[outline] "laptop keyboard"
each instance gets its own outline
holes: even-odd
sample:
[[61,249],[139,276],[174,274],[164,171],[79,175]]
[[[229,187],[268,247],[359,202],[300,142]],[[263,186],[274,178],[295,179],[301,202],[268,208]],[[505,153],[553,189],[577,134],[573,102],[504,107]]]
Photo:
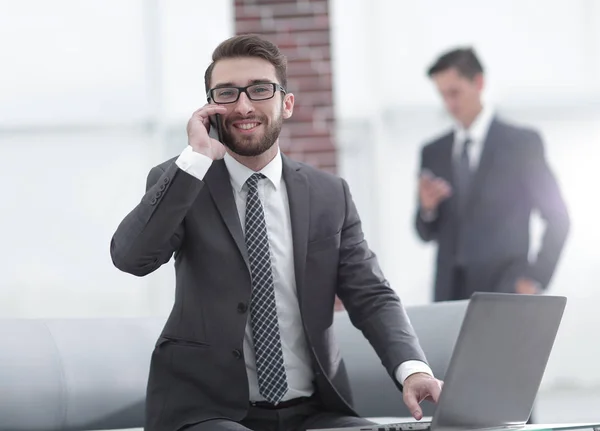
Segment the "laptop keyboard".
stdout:
[[401,423],[380,425],[369,427],[364,428],[360,428],[361,431],[426,431],[430,429],[430,422],[407,422],[405,423]]

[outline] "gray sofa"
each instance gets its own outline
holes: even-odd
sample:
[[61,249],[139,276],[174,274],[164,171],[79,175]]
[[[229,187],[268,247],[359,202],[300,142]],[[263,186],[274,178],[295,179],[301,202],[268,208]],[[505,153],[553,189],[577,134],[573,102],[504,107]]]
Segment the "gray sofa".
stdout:
[[[142,428],[143,424],[145,391],[150,355],[164,322],[161,318],[121,318],[113,319],[0,319],[0,337],[2,344],[0,351],[0,431],[88,430]],[[346,312],[338,312],[335,320],[336,332],[348,369],[354,393],[355,405],[361,415],[368,417],[405,417],[410,416],[403,405],[401,396],[365,339],[350,323]],[[408,308],[408,312],[436,376],[443,378],[466,308],[466,302],[442,303]],[[424,405],[425,415],[432,415],[432,405]]]

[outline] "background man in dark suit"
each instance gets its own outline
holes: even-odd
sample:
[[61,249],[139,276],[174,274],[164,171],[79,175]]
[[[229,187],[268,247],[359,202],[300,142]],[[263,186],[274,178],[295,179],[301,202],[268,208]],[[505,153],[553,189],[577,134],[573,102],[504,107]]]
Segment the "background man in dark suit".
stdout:
[[[484,84],[483,68],[472,49],[457,49],[444,54],[430,67],[428,74],[435,83],[447,109],[457,123],[452,131],[423,147],[421,155],[421,176],[419,180],[419,206],[416,216],[416,229],[423,241],[436,241],[438,245],[434,300],[438,301],[455,300],[469,298],[474,291],[490,291],[531,294],[540,292],[547,287],[554,272],[567,237],[570,222],[568,213],[556,180],[546,161],[542,140],[536,131],[508,124],[496,117],[490,108],[482,105],[481,94]],[[538,210],[547,225],[537,259],[529,260],[529,227],[532,210]]]
[[[416,218],[416,230],[423,241],[437,241],[438,247],[434,294],[434,301],[460,300],[469,298],[474,291],[490,291],[525,294],[538,294],[548,286],[567,238],[570,222],[568,212],[557,183],[546,161],[541,137],[536,131],[508,124],[496,117],[490,108],[482,104],[481,95],[484,85],[484,71],[473,49],[455,49],[444,54],[428,69],[428,74],[434,81],[447,109],[456,122],[452,131],[423,147],[421,157],[421,175],[418,188],[419,202]],[[547,224],[541,248],[532,263],[529,258],[530,220],[533,209],[538,211]]]
[[[286,92],[286,60],[276,46],[256,36],[236,36],[218,45],[204,79],[209,103],[195,112],[187,124],[189,144],[179,156],[153,168],[148,175],[146,194],[120,224],[111,242],[111,256],[117,268],[140,277],[152,272],[175,256],[176,302],[153,352],[147,394],[147,430],[285,430],[370,424],[353,411],[346,372],[332,330],[334,299],[338,294],[354,323],[370,341],[392,378],[403,391],[403,399],[417,420],[423,415],[418,403],[426,398],[437,402],[442,383],[433,377],[400,300],[388,284],[364,238],[360,221],[345,180],[294,161],[279,153],[278,139],[283,120],[293,115],[294,95]],[[222,128],[222,144],[208,135],[212,116]]]
[[[484,73],[480,62],[472,49],[457,49],[441,55],[428,71],[456,124],[452,131],[423,147],[421,155],[421,175],[418,188],[419,205],[416,217],[416,230],[424,241],[436,241],[438,246],[434,301],[467,299],[475,291],[489,291],[530,294],[538,293],[548,286],[566,241],[570,223],[568,213],[556,180],[545,159],[543,143],[537,131],[512,125],[498,119],[489,107],[482,105],[481,94],[484,84]],[[536,259],[529,261],[530,217],[533,210],[538,210],[547,225],[542,244]]]

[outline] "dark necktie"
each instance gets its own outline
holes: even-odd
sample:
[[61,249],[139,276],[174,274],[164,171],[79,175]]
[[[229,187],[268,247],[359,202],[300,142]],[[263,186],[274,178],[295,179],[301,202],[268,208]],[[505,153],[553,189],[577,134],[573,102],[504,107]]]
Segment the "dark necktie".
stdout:
[[471,171],[469,154],[469,150],[472,143],[471,139],[467,138],[463,143],[460,157],[456,164],[456,183],[458,198],[459,213],[462,214],[469,194],[471,175]]
[[[456,233],[457,237],[456,242],[456,253],[455,258],[457,266],[463,266],[466,261],[465,257],[467,255],[465,238],[463,232],[464,220],[463,216],[469,194],[471,175],[471,170],[469,156],[469,150],[472,143],[471,139],[467,138],[463,143],[459,159],[455,163],[455,175],[457,202],[457,210],[458,214],[456,219],[457,225]],[[462,286],[456,286],[456,288],[462,288]]]
[[284,365],[278,321],[269,245],[263,208],[258,193],[258,183],[260,179],[265,178],[264,174],[254,173],[246,182],[248,189],[245,222],[245,236],[251,270],[252,290],[250,313],[250,319],[256,356],[257,376],[261,395],[268,401],[272,403],[278,403],[288,390],[287,380]]

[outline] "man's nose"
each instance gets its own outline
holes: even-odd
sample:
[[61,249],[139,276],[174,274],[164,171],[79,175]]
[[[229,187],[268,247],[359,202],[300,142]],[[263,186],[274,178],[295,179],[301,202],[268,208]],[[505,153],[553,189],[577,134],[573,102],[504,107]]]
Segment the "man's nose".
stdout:
[[236,103],[234,111],[242,116],[246,116],[254,111],[254,107],[251,100],[248,97],[246,93],[242,92],[239,97],[238,101]]

